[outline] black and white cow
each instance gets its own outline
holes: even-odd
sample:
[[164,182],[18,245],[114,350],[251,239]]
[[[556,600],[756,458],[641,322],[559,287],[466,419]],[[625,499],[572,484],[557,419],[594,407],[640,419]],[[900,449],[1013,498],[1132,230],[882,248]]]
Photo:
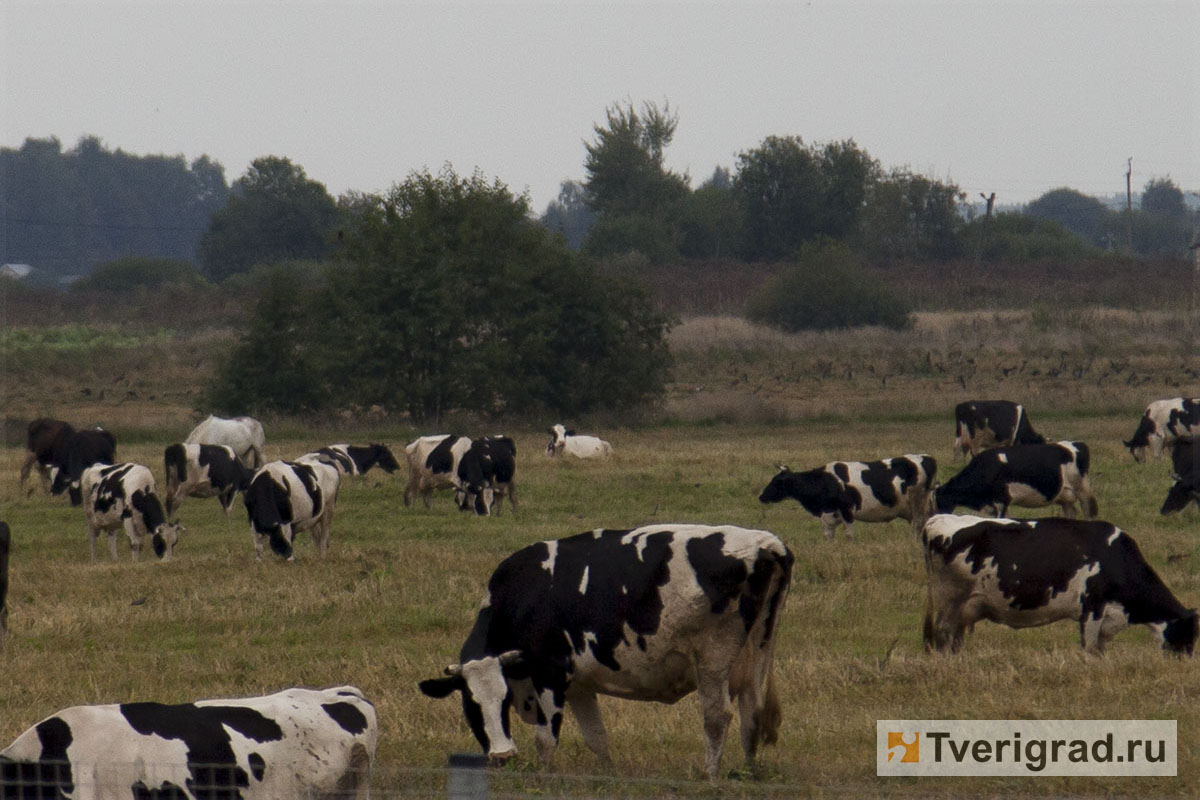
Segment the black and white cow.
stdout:
[[1178,439],[1172,449],[1172,470],[1175,481],[1168,493],[1160,510],[1160,514],[1167,514],[1181,510],[1194,501],[1200,504],[1200,449],[1194,439]]
[[153,550],[158,557],[168,561],[172,557],[174,547],[186,529],[176,523],[168,521],[156,492],[155,480],[149,468],[139,464],[129,462],[113,465],[97,464],[84,470],[81,479],[81,491],[85,501],[84,506],[89,536],[91,560],[95,561],[96,540],[101,532],[107,533],[111,558],[117,560],[116,532],[123,527],[130,541],[132,560],[138,560],[144,537],[150,536]]
[[1053,518],[1029,520],[989,519],[971,516],[935,515],[928,520],[923,538],[929,578],[929,598],[923,627],[926,649],[959,650],[965,631],[982,618],[1017,628],[1036,627],[1060,620],[1075,620],[1080,626],[1081,645],[1090,652],[1101,652],[1114,634],[1130,624],[1145,624],[1154,631],[1166,651],[1191,654],[1198,636],[1197,611],[1181,605],[1146,561],[1133,538],[1109,522]]
[[324,461],[333,465],[344,475],[356,476],[364,474],[373,467],[377,466],[390,474],[399,469],[399,464],[390,449],[384,444],[371,443],[365,446],[358,446],[346,444],[336,444],[323,447],[299,457],[296,461],[306,461],[311,460]]
[[369,776],[378,741],[377,715],[373,706],[353,685],[319,690],[295,688],[262,697],[202,700],[180,704],[145,702],[70,707],[57,712],[28,729],[0,753],[0,796],[7,798],[71,798],[83,800],[170,798],[181,800],[320,798],[326,800],[368,797]]
[[290,561],[294,559],[293,543],[296,532],[308,530],[319,555],[323,557],[327,554],[331,528],[341,475],[336,467],[320,461],[295,462],[273,461],[265,465],[255,473],[243,497],[250,522],[257,560],[262,560],[265,544],[269,543],[274,552]]
[[457,487],[454,492],[455,501],[461,510],[474,510],[477,514],[486,515],[494,509],[496,514],[500,515],[503,498],[507,495],[515,513],[517,509],[515,480],[516,458],[516,444],[511,438],[503,435],[496,435],[475,439],[460,461],[456,471]]
[[52,479],[50,490],[52,495],[58,495],[67,490],[72,506],[79,506],[82,501],[80,482],[83,471],[94,464],[110,465],[115,462],[116,438],[108,431],[98,428],[73,431],[69,436],[58,438],[52,457],[50,468]]
[[551,457],[569,455],[582,459],[606,459],[611,456],[612,448],[610,443],[595,436],[579,434],[567,429],[561,424],[554,424],[549,431],[552,437],[546,448],[546,456]]
[[1147,459],[1147,451],[1155,458],[1161,457],[1164,447],[1172,447],[1178,440],[1189,439],[1200,433],[1200,398],[1185,398],[1180,397],[1153,401],[1148,405],[1131,439],[1123,443],[1130,451],[1136,461],[1143,462]]
[[50,418],[39,418],[30,422],[27,427],[27,442],[26,455],[20,470],[19,488],[24,491],[26,482],[32,469],[36,467],[44,489],[49,492],[51,484],[51,469],[54,462],[54,454],[59,446],[59,440],[70,437],[74,432],[73,426],[62,420]]
[[1062,507],[1064,516],[1073,517],[1077,514],[1076,502],[1080,505],[1084,516],[1094,518],[1098,513],[1098,504],[1089,484],[1090,451],[1084,442],[1061,441],[1049,444],[1018,445],[985,450],[971,459],[961,471],[933,492],[933,509],[938,513],[949,513],[961,505],[976,511],[988,511],[998,517],[1006,516],[1010,505],[1035,508],[1055,503]]
[[261,422],[248,416],[241,416],[228,419],[210,415],[193,429],[184,440],[184,444],[212,444],[229,446],[246,467],[253,469],[259,469],[265,462],[265,434]]
[[8,591],[9,558],[11,543],[11,532],[7,523],[0,521],[0,651],[2,651],[7,632],[8,609],[6,600]]
[[831,462],[821,467],[798,473],[783,466],[759,495],[760,503],[775,503],[790,497],[798,501],[806,511],[820,519],[826,538],[832,538],[839,524],[846,523],[846,537],[852,537],[854,521],[885,522],[898,518],[911,521],[917,533],[928,514],[929,494],[933,488],[937,469],[936,459],[924,454],[909,455],[868,462]]
[[570,704],[588,747],[604,761],[609,761],[608,739],[597,702],[597,694],[670,703],[698,690],[707,745],[706,772],[716,777],[733,706],[739,711],[742,746],[751,764],[760,743],[774,743],[781,715],[773,681],[773,657],[779,619],[789,588],[793,555],[773,533],[727,526],[659,525],[629,530],[599,530],[527,546],[502,561],[489,580],[486,598],[456,663],[445,670],[446,677],[420,682],[422,692],[437,699],[460,691],[466,722],[492,763],[502,763],[517,752],[509,731],[509,709],[536,728],[535,739],[542,762],[549,762],[559,739],[565,705]]
[[[409,481],[404,494],[405,505],[410,505],[414,496],[420,493],[427,509],[431,506],[431,497],[434,489],[452,489],[456,504],[461,510],[471,509],[481,516],[490,514],[495,498],[495,469],[488,440],[493,439],[498,442],[495,454],[507,463],[508,445],[498,444],[508,437],[489,437],[473,440],[469,437],[450,434],[419,437],[405,447],[409,470]],[[512,467],[515,471],[515,445],[512,445]],[[508,471],[508,485],[513,475]],[[507,468],[502,466],[501,473],[505,475]]]
[[168,517],[174,515],[184,497],[206,498],[216,496],[228,519],[236,492],[244,492],[248,487],[254,472],[239,461],[231,447],[226,446],[176,443],[169,446],[164,451],[166,510]]
[[955,460],[962,454],[973,456],[987,448],[1020,444],[1041,444],[1046,442],[1045,437],[1035,432],[1022,405],[1011,401],[999,400],[995,401],[968,401],[957,404],[955,408],[956,435],[953,452]]

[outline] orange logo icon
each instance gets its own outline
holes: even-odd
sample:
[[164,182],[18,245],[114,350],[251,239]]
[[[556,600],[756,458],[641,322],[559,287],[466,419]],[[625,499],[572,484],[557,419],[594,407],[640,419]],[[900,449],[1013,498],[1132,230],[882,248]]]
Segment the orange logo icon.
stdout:
[[896,755],[901,755],[899,763],[919,763],[919,733],[908,734],[912,740],[906,740],[906,734],[899,732],[888,732],[888,754],[887,759],[890,764]]

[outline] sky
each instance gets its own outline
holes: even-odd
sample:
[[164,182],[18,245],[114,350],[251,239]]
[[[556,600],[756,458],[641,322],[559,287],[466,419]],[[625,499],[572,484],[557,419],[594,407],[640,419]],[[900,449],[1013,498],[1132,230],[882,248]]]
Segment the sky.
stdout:
[[231,183],[260,155],[286,156],[336,196],[348,191],[383,192],[416,170],[444,168],[500,180],[540,213],[557,195],[562,181],[585,179],[585,146],[613,104],[669,106],[679,120],[665,163],[698,186],[720,166],[736,171],[738,154],[758,147],[767,136],[799,136],[810,145],[852,139],[887,169],[902,167],[959,185],[972,198],[995,191],[998,205],[1026,202],[1062,185],[1096,196],[1123,193],[1131,161],[1134,193],[1150,179],[1168,177],[1189,194],[1200,190],[1200,0],[1095,2],[813,0],[809,2],[577,2],[454,2],[264,2],[0,0],[0,147],[19,148],[26,138],[58,137],[66,150],[91,135],[111,150],[217,160]]

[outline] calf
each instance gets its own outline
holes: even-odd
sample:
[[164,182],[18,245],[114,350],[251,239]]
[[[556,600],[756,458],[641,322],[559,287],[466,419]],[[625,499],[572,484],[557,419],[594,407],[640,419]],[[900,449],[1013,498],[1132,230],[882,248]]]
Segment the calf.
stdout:
[[4,522],[0,521],[0,651],[2,651],[7,632],[8,607],[6,601],[8,589],[9,557],[11,542],[11,536],[9,526]]
[[798,501],[806,511],[820,519],[826,538],[832,538],[839,524],[846,523],[846,537],[852,537],[854,521],[885,522],[898,518],[910,521],[918,532],[928,513],[928,497],[934,485],[937,467],[936,460],[927,455],[919,454],[867,462],[831,462],[821,467],[802,472],[794,472],[783,466],[759,496],[760,503],[775,503],[790,497]]
[[298,462],[272,461],[256,472],[243,496],[251,527],[257,561],[262,560],[265,543],[269,543],[272,550],[289,561],[294,560],[293,544],[295,533],[308,530],[320,556],[326,556],[341,473],[333,465],[318,461]]
[[1131,623],[1150,626],[1166,651],[1191,654],[1198,636],[1197,610],[1185,608],[1170,592],[1144,558],[1133,538],[1108,522],[1053,518],[1030,520],[988,519],[970,516],[936,515],[928,520],[923,537],[929,581],[928,600],[924,622],[925,648],[958,651],[965,633],[977,620],[987,619],[1016,628],[1039,626],[1065,619],[1078,621],[1082,647],[1099,654],[1114,634]]
[[98,428],[73,431],[70,435],[58,439],[52,457],[51,465],[52,481],[50,491],[52,495],[58,495],[67,490],[72,506],[79,506],[82,501],[80,482],[83,471],[95,464],[108,465],[114,464],[116,440],[111,432]]
[[319,690],[293,688],[263,697],[203,700],[180,704],[145,702],[69,707],[30,727],[0,754],[0,797],[73,798],[77,800],[106,800],[110,798],[141,798],[279,800],[286,798],[367,798],[370,771],[379,738],[374,706],[353,685]]
[[1200,398],[1185,398],[1180,397],[1153,401],[1148,405],[1131,439],[1123,442],[1137,462],[1145,462],[1148,452],[1155,458],[1161,457],[1164,447],[1171,447],[1179,440],[1190,439],[1200,431]]
[[1178,439],[1172,449],[1172,460],[1174,483],[1168,492],[1160,511],[1163,515],[1181,510],[1193,501],[1200,502],[1200,450],[1193,439]]
[[1000,400],[996,401],[970,401],[959,403],[955,408],[956,434],[953,452],[955,460],[964,453],[973,456],[987,448],[1020,444],[1041,444],[1046,442],[1045,437],[1035,432],[1022,405],[1010,401]]
[[53,458],[60,440],[71,436],[75,429],[65,421],[49,418],[39,418],[30,422],[27,428],[27,453],[20,470],[19,485],[23,492],[27,479],[32,469],[36,467],[44,489],[49,492],[51,484],[51,468],[54,462]]
[[101,531],[108,533],[110,553],[113,560],[117,561],[116,530],[123,527],[130,540],[132,560],[138,560],[145,536],[149,535],[155,555],[165,560],[169,560],[184,528],[176,523],[168,522],[156,492],[155,480],[149,468],[136,463],[122,463],[114,465],[95,465],[85,469],[81,478],[81,491],[85,501],[84,507],[88,528],[91,558],[94,563],[96,540]]
[[227,419],[211,415],[195,427],[184,440],[184,444],[206,444],[225,445],[231,447],[241,462],[250,469],[257,469],[265,463],[265,436],[262,424],[254,418],[243,416]]
[[1056,503],[1062,507],[1064,516],[1073,517],[1077,513],[1076,502],[1082,505],[1084,517],[1093,518],[1098,514],[1098,505],[1089,482],[1090,454],[1087,445],[1081,442],[1062,441],[1054,444],[1020,445],[987,450],[978,454],[956,475],[933,491],[933,507],[939,513],[949,513],[961,505],[976,511],[988,511],[997,517],[1006,516],[1009,505],[1034,508]]
[[551,440],[546,447],[546,454],[550,457],[569,455],[583,459],[601,458],[606,459],[610,457],[612,449],[608,442],[594,436],[577,434],[560,424],[555,424],[550,428]]
[[254,471],[245,467],[229,446],[175,443],[167,447],[164,452],[164,462],[166,478],[166,512],[169,518],[176,512],[185,496],[204,498],[216,496],[228,519],[235,494],[247,490]]
[[565,706],[570,704],[588,747],[607,763],[608,742],[596,695],[672,703],[698,689],[707,747],[705,771],[716,778],[732,710],[737,705],[746,760],[752,763],[760,743],[774,743],[781,715],[773,681],[773,658],[779,620],[788,591],[793,560],[791,552],[772,533],[729,526],[661,525],[628,530],[597,530],[562,539],[531,544],[503,560],[490,578],[484,600],[456,663],[445,669],[445,677],[423,681],[419,686],[425,694],[438,699],[460,691],[466,722],[492,763],[502,763],[517,752],[509,730],[509,708],[536,728],[535,740],[540,758],[548,763],[557,745]]
[[379,467],[390,474],[399,469],[399,464],[387,445],[372,443],[365,446],[356,446],[345,444],[334,444],[306,454],[298,458],[297,461],[305,461],[314,460],[327,462],[335,467],[344,475],[362,475],[374,466]]

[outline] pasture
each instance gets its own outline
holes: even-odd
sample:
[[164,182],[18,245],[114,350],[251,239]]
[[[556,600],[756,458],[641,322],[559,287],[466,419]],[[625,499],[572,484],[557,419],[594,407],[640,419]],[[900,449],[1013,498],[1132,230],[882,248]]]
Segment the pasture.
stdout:
[[[122,561],[89,563],[83,511],[38,491],[26,498],[16,490],[25,421],[43,414],[110,427],[118,436],[117,458],[149,464],[163,487],[162,451],[202,417],[190,411],[214,363],[233,338],[227,331],[143,332],[130,342],[103,328],[5,339],[5,446],[0,451],[0,515],[13,530],[10,636],[0,659],[0,745],[58,708],[73,704],[254,695],[296,685],[356,684],[376,703],[381,725],[375,789],[381,797],[444,796],[442,767],[451,752],[478,752],[456,700],[427,699],[415,686],[455,660],[496,563],[521,545],[596,528],[667,522],[730,523],[773,530],[797,557],[775,665],[784,716],[779,744],[765,749],[758,781],[743,776],[736,734],[727,741],[720,785],[703,780],[703,738],[694,695],[673,706],[601,698],[615,765],[599,765],[568,715],[553,769],[538,766],[530,729],[514,719],[519,757],[491,777],[497,794],[656,797],[1198,795],[1200,786],[1200,662],[1165,658],[1142,627],[1122,631],[1102,658],[1083,655],[1072,623],[1018,631],[980,622],[957,656],[926,655],[921,638],[925,567],[908,523],[858,524],[856,540],[824,540],[819,523],[792,501],[764,508],[755,499],[781,461],[800,469],[829,461],[927,452],[938,459],[943,480],[962,466],[951,462],[952,406],[962,399],[1004,397],[1026,403],[1039,433],[1089,442],[1101,517],[1129,531],[1172,591],[1188,606],[1200,606],[1199,514],[1157,515],[1170,483],[1167,459],[1137,466],[1123,447],[1148,399],[1196,392],[1191,330],[1163,313],[1073,311],[922,315],[913,331],[780,335],[724,317],[688,320],[671,335],[678,367],[663,409],[634,424],[595,419],[576,426],[611,441],[615,454],[605,463],[545,459],[548,421],[446,421],[440,432],[507,433],[517,440],[519,513],[483,519],[456,511],[447,492],[435,496],[433,508],[403,507],[404,471],[343,481],[327,559],[318,559],[306,534],[298,536],[296,562],[256,561],[240,499],[227,523],[215,500],[186,499],[178,516],[187,529],[171,563],[130,562],[123,532],[118,543]],[[1176,778],[875,778],[875,719],[1177,719],[1179,774]],[[266,421],[267,459],[291,457],[336,441],[388,443],[396,453],[419,433],[404,420],[350,412],[319,419]]]
[[[237,506],[228,525],[215,500],[186,499],[179,516],[188,529],[171,563],[129,562],[127,541],[119,541],[123,561],[88,563],[83,514],[60,498],[20,497],[16,489],[21,450],[10,446],[0,458],[0,500],[13,531],[11,632],[0,672],[0,740],[7,742],[30,724],[60,707],[77,703],[258,694],[288,686],[354,683],[378,705],[381,735],[376,786],[400,796],[430,789],[449,753],[476,751],[456,700],[434,701],[419,694],[415,684],[455,660],[492,569],[502,557],[525,544],[600,527],[628,527],[656,521],[726,522],[772,530],[793,548],[797,561],[775,666],[785,715],[779,746],[765,749],[762,781],[730,781],[722,796],[1096,793],[1194,795],[1200,786],[1200,665],[1162,656],[1144,628],[1123,631],[1103,658],[1086,657],[1069,622],[1020,632],[981,622],[958,656],[928,656],[922,650],[923,564],[907,523],[860,524],[856,540],[823,540],[818,523],[792,502],[764,508],[755,499],[778,461],[812,466],[833,458],[929,451],[950,471],[951,423],[946,413],[905,420],[659,428],[606,431],[616,451],[608,463],[552,461],[541,455],[548,436],[517,430],[519,513],[481,519],[455,510],[447,493],[436,495],[433,509],[402,505],[404,475],[375,472],[342,484],[329,557],[321,561],[301,534],[295,563],[255,562],[245,517]],[[1172,779],[881,779],[874,776],[876,718],[1163,718],[1179,720],[1179,777]],[[608,772],[584,746],[572,719],[567,721],[553,772],[538,767],[530,730],[514,720],[520,756],[496,777],[530,791],[663,795],[707,794],[698,708],[692,696],[672,707],[601,698],[617,763]],[[1187,604],[1200,604],[1200,553],[1195,546],[1196,511],[1161,519],[1156,511],[1169,484],[1166,461],[1136,466],[1118,441],[1133,424],[1127,415],[1043,416],[1037,421],[1048,434],[1091,442],[1101,516],[1131,531],[1169,586]],[[296,456],[329,438],[273,437],[268,429],[268,457]],[[118,456],[161,468],[162,440],[119,444]],[[723,771],[736,774],[742,758],[734,735],[727,745]],[[545,783],[556,775],[600,776],[583,782]],[[398,449],[405,436],[385,438]]]

